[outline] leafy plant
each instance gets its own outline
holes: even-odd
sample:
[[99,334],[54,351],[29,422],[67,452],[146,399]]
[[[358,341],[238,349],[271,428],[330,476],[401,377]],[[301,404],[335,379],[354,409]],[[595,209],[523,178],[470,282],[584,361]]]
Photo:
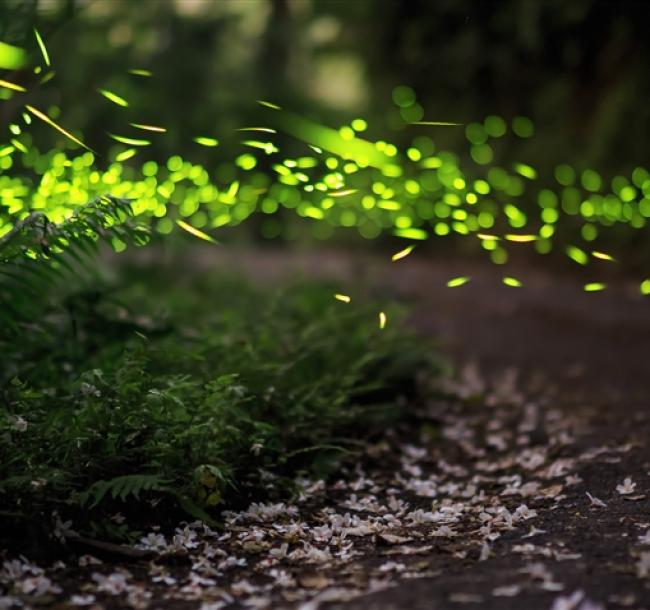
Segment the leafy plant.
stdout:
[[118,499],[124,502],[132,498],[136,500],[140,500],[140,494],[144,491],[165,491],[167,482],[158,475],[150,475],[136,474],[116,477],[107,481],[97,481],[86,491],[78,495],[77,499],[81,505],[88,505],[91,509],[100,504],[105,497],[109,495],[113,499]]
[[[265,488],[270,477],[279,481],[300,471],[324,475],[332,457],[353,450],[361,439],[404,416],[405,398],[418,396],[417,371],[434,374],[438,367],[428,347],[400,328],[397,313],[389,310],[391,323],[382,331],[377,324],[376,306],[335,301],[333,287],[304,282],[280,290],[253,287],[237,279],[222,276],[180,279],[177,269],[127,269],[120,281],[67,295],[77,306],[50,318],[44,332],[39,321],[18,327],[21,332],[8,354],[1,387],[0,436],[0,510],[29,518],[55,510],[76,513],[75,523],[104,515],[110,510],[137,511],[143,502],[160,502],[203,519],[214,517],[214,508]],[[169,276],[179,277],[176,287],[170,287]]]
[[6,331],[17,332],[19,323],[37,318],[49,303],[43,296],[51,296],[65,282],[66,274],[74,276],[98,250],[97,241],[101,239],[113,242],[143,244],[148,240],[148,230],[142,225],[134,222],[131,201],[106,195],[98,198],[80,208],[66,221],[58,225],[50,222],[47,216],[40,212],[32,212],[26,218],[17,222],[9,233],[0,239],[0,318]]

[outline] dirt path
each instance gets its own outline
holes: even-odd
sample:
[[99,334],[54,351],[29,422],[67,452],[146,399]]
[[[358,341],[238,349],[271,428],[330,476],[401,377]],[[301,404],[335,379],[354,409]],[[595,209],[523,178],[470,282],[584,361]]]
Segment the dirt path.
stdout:
[[[220,260],[219,265],[242,265],[263,277],[299,270],[341,278],[342,286],[356,286],[362,278],[380,295],[395,294],[412,304],[416,327],[439,338],[459,365],[460,374],[445,387],[464,398],[432,401],[424,411],[432,425],[390,431],[367,451],[360,463],[333,482],[303,481],[304,494],[292,504],[258,505],[228,517],[226,531],[217,533],[196,523],[180,527],[174,536],[151,532],[142,543],[154,557],[126,564],[97,563],[88,556],[73,564],[39,567],[20,560],[4,568],[4,579],[14,577],[12,598],[0,598],[0,608],[11,608],[10,599],[64,606],[208,609],[243,607],[379,609],[456,608],[585,610],[650,607],[650,301],[636,295],[634,287],[617,283],[601,294],[583,294],[575,279],[526,270],[518,274],[527,284],[519,290],[502,286],[499,270],[491,266],[423,262],[412,257],[392,266],[372,260],[351,262],[344,255],[306,256],[287,262],[278,253]],[[471,275],[471,283],[453,290],[443,287],[449,277]]]

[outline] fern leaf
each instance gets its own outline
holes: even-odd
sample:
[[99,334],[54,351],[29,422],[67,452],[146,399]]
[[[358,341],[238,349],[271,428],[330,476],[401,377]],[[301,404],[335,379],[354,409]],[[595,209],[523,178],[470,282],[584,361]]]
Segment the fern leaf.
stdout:
[[169,491],[166,486],[170,483],[159,475],[139,474],[121,476],[108,480],[103,480],[95,482],[91,487],[79,496],[81,504],[86,505],[91,498],[92,502],[89,506],[90,509],[97,507],[108,495],[113,499],[120,499],[123,503],[132,497],[139,501],[141,491]]

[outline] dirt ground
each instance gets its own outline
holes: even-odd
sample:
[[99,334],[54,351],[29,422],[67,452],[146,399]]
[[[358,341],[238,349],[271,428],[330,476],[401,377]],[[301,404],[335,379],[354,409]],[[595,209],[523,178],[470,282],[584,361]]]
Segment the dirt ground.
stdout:
[[[285,273],[336,277],[343,293],[363,284],[380,296],[392,296],[411,307],[414,327],[435,338],[455,363],[456,374],[445,381],[443,390],[458,398],[435,399],[422,408],[422,424],[390,431],[366,450],[363,459],[333,482],[304,481],[304,495],[291,504],[256,505],[228,516],[225,531],[214,532],[198,524],[181,525],[173,536],[154,531],[140,545],[146,557],[117,563],[87,555],[72,563],[40,567],[20,558],[0,571],[6,590],[0,609],[40,604],[64,608],[232,608],[450,609],[463,608],[549,610],[650,609],[650,333],[650,299],[641,297],[632,283],[613,281],[603,293],[585,294],[574,276],[528,269],[508,271],[525,282],[520,289],[501,284],[502,270],[487,264],[422,260],[415,256],[393,263],[338,254],[304,255],[288,260],[280,252],[241,256],[232,253],[205,265],[238,267],[268,279]],[[445,288],[446,280],[460,275],[472,277],[470,283],[455,289]]]

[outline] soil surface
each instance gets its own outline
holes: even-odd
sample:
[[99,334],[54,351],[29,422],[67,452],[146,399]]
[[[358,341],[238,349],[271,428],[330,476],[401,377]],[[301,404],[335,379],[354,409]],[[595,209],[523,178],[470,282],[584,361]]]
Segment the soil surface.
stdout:
[[[455,363],[455,373],[441,382],[445,398],[437,397],[421,408],[419,424],[389,431],[365,450],[362,458],[332,482],[302,481],[303,494],[290,503],[258,504],[226,516],[227,526],[218,532],[199,524],[180,524],[175,533],[164,535],[154,530],[141,541],[142,558],[115,561],[96,552],[52,565],[36,565],[25,558],[10,558],[1,570],[0,608],[37,606],[105,608],[229,608],[454,609],[458,608],[547,610],[650,609],[650,300],[639,295],[635,284],[614,280],[603,293],[585,294],[575,277],[527,269],[508,270],[525,283],[520,289],[502,285],[503,270],[486,264],[422,260],[413,255],[394,264],[333,253],[289,258],[278,251],[246,256],[229,255],[205,265],[236,266],[270,281],[279,274],[330,275],[347,294],[365,284],[378,296],[393,295],[412,309],[414,327],[436,338]],[[461,275],[473,278],[466,286],[445,288],[446,280]]]

